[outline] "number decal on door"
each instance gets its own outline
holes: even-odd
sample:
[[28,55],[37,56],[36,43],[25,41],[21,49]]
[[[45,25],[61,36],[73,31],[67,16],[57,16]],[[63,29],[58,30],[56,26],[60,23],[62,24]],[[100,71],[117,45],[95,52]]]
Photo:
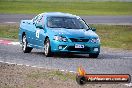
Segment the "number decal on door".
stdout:
[[36,37],[39,38],[39,36],[40,30],[36,30]]

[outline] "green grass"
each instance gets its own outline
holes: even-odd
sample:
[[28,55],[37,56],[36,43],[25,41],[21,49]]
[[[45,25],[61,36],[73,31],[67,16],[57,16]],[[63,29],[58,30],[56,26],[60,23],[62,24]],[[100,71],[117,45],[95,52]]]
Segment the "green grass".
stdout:
[[18,24],[0,24],[0,37],[5,38],[18,39]]
[[27,78],[36,79],[36,80],[42,78],[48,78],[46,79],[50,78],[54,79],[55,78],[65,81],[69,79],[74,80],[75,80],[75,77],[76,75],[72,73],[68,73],[70,72],[65,73],[60,71],[51,71],[47,72],[33,72],[29,74],[27,74]]
[[115,48],[131,49],[132,49],[132,25],[128,26],[130,25],[123,25],[125,26],[121,25],[91,25],[97,28],[97,33],[100,37],[101,38],[101,42],[102,46],[105,46]]
[[[101,45],[103,46],[116,48],[131,49],[132,51],[132,25],[90,25],[96,28],[98,30],[96,31],[97,33],[100,37],[101,41]],[[5,38],[17,39],[18,37],[18,32],[19,24],[0,24],[0,37]]]
[[76,0],[75,2],[71,1],[69,2],[53,1],[55,0],[51,1],[37,1],[27,0],[29,1],[23,0],[0,0],[0,13],[8,14],[6,13],[15,14],[38,14],[44,12],[49,12],[53,11],[62,12],[66,12],[75,14],[80,15],[132,15],[132,2],[81,2],[80,0],[80,2]]

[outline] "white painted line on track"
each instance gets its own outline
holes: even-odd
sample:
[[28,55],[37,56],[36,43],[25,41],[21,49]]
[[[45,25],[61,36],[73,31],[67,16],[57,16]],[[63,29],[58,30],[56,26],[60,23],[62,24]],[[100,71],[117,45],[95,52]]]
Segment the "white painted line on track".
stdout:
[[31,65],[24,65],[28,67]]
[[9,23],[10,24],[15,23],[19,23],[17,22],[3,22],[5,23]]
[[22,66],[24,64],[18,64],[16,65]]
[[68,71],[71,73],[77,73],[74,71]]
[[128,59],[132,59],[132,57],[124,57],[122,58]]
[[7,44],[14,45],[20,45],[20,43],[18,42],[12,42]]
[[[24,66],[36,68],[44,68],[46,67],[42,67],[33,65],[34,66],[28,65],[20,64],[8,62],[2,61],[0,60],[1,63],[5,63],[9,64],[13,65],[11,64],[22,66]],[[71,71],[60,69],[62,70],[58,69],[59,71],[64,72],[77,73],[75,71]],[[52,68],[48,68],[46,69],[50,69]],[[57,69],[56,68],[56,70],[57,70]]]
[[1,61],[0,62],[2,63],[13,64],[17,64],[15,63],[7,62]]
[[123,84],[128,87],[132,87],[132,83],[127,83],[129,84]]
[[66,70],[59,70],[63,72],[64,71]]
[[38,68],[45,68],[43,67],[39,67],[41,66],[37,67],[39,66],[31,66],[29,67]]

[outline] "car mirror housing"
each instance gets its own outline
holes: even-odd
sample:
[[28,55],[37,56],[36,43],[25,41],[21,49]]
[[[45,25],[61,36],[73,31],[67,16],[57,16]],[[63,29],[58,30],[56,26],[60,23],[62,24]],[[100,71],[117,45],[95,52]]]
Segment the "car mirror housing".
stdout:
[[36,28],[42,29],[45,28],[41,25],[43,24],[38,23],[36,24]]
[[90,30],[95,31],[96,31],[96,28],[90,28]]

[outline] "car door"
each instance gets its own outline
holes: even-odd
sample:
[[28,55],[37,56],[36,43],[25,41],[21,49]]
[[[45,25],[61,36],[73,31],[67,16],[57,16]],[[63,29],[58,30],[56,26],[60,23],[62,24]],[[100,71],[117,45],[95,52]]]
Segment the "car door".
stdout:
[[[31,33],[30,36],[31,34],[30,38],[31,36],[31,41],[30,41],[32,46],[36,48],[37,48],[38,44],[37,46],[36,35],[36,30],[37,30],[36,26],[37,22],[41,15],[40,14],[38,15],[32,19],[32,25],[30,26],[32,30],[31,29]],[[38,30],[37,33],[38,35]]]
[[36,28],[36,37],[37,45],[40,47],[38,48],[43,48],[44,46],[44,40],[46,36],[45,37],[45,32],[44,28],[45,24],[44,15],[42,15],[39,19],[37,23],[42,25],[42,28]]
[[[38,17],[35,23],[35,26],[34,32],[32,36],[33,38],[33,43],[36,48],[43,48],[44,44],[45,34],[44,29],[44,18],[43,14],[39,16]],[[36,25],[37,25],[40,24],[43,26],[43,28],[37,28]]]

